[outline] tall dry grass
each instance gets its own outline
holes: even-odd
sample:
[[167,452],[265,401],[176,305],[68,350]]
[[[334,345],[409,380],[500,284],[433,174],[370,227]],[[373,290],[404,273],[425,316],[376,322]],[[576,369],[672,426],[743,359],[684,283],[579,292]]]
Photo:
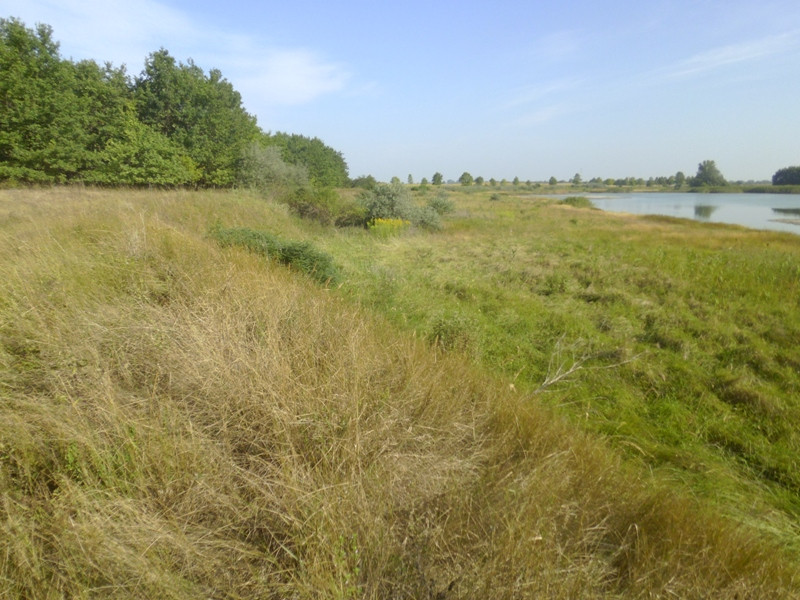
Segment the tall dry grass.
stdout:
[[113,192],[59,189],[0,193],[0,597],[21,598],[785,598],[799,592],[794,563],[750,533],[726,524],[650,477],[628,471],[606,447],[452,355],[444,356],[336,297],[336,293],[244,251],[219,248],[205,233],[215,220],[301,234],[301,227],[276,207],[230,193]]

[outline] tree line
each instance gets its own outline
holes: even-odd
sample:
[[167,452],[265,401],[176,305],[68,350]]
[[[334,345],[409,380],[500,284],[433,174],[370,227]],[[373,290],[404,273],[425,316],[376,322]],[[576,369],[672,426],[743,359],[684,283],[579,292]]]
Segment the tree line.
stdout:
[[39,24],[32,30],[15,18],[0,20],[0,181],[26,183],[60,183],[79,182],[102,185],[139,185],[225,187],[265,180],[291,182],[321,187],[345,185],[349,182],[348,167],[342,155],[319,140],[295,134],[264,132],[243,106],[241,96],[216,68],[207,73],[192,61],[180,63],[163,48],[149,55],[139,76],[130,76],[123,67],[86,60],[75,62],[62,58],[50,26]]
[[[567,183],[577,186],[634,187],[657,187],[662,188],[669,187],[677,190],[688,189],[720,188],[733,184],[722,175],[714,160],[704,160],[698,164],[697,174],[688,176],[679,170],[675,175],[651,177],[646,180],[640,177],[608,178],[595,177],[585,182],[579,172],[570,179],[565,181],[552,176],[547,182],[550,186]],[[772,184],[777,186],[800,185],[800,166],[779,169],[772,177]],[[449,183],[458,183],[464,186],[480,186],[487,183],[482,176],[474,177],[466,170],[457,180]],[[441,173],[436,172],[433,177],[434,185],[443,183],[443,179]],[[488,181],[489,185],[494,186],[499,183],[493,178]],[[529,187],[533,185],[539,186],[541,182],[534,184],[529,179],[525,184]],[[519,178],[515,177],[512,183],[515,187],[520,184]],[[421,182],[424,186],[429,181],[424,177]],[[504,185],[508,183],[504,178],[499,184]],[[412,175],[409,175],[409,184],[413,183]],[[394,178],[398,183],[400,178]]]

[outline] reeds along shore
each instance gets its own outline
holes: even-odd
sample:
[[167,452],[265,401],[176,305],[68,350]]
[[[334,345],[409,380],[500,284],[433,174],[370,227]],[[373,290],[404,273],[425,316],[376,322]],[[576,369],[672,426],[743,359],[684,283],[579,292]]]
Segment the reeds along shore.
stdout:
[[207,234],[214,223],[267,229],[290,239],[315,239],[336,257],[336,246],[351,244],[337,232],[329,242],[278,206],[235,192],[139,192],[57,189],[0,192],[0,597],[19,598],[538,598],[786,598],[798,594],[797,561],[756,530],[719,517],[713,506],[624,460],[605,440],[583,430],[548,404],[509,389],[507,378],[456,351],[442,351],[349,298],[347,284],[333,290],[246,249],[221,246]]

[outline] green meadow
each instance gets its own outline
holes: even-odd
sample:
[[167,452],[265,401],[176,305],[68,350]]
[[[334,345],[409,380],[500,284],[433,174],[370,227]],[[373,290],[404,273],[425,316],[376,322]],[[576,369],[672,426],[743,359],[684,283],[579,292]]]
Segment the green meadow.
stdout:
[[441,232],[427,236],[412,232],[387,241],[346,234],[318,241],[342,263],[347,273],[342,286],[351,297],[445,351],[453,351],[501,376],[526,401],[549,405],[626,456],[708,500],[725,513],[778,534],[796,549],[800,506],[800,304],[800,237],[658,217],[615,216],[589,209],[581,197],[558,200],[508,194],[493,202],[489,192],[467,193],[456,191],[450,193],[458,208]]
[[[284,205],[245,191],[131,191],[70,187],[0,191],[0,598],[787,598],[800,596],[800,237],[670,219],[605,214],[586,205],[500,190],[449,187],[438,227],[386,220],[373,227],[336,227],[298,218]],[[415,188],[413,202],[424,206],[434,190]]]

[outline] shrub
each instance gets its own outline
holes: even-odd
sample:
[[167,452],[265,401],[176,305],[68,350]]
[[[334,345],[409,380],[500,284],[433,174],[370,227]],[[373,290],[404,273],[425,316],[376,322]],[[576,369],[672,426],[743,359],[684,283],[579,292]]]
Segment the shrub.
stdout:
[[440,213],[430,206],[426,206],[417,209],[414,214],[414,224],[422,228],[433,231],[437,231],[442,228],[440,216]]
[[371,223],[378,219],[398,219],[408,221],[417,226],[431,230],[441,229],[441,223],[438,212],[430,206],[421,207],[415,206],[412,202],[410,194],[405,186],[401,184],[378,184],[374,189],[362,192],[358,197],[358,201],[364,212],[364,225]]
[[591,200],[583,196],[569,196],[560,201],[559,204],[572,206],[578,208],[594,208],[594,205]]
[[329,187],[313,188],[305,186],[292,191],[286,198],[286,202],[294,213],[301,217],[317,221],[325,225],[335,225],[339,227],[350,226],[363,226],[365,221],[363,208],[351,199],[342,198],[335,189]]
[[280,196],[291,192],[299,188],[305,188],[309,186],[309,177],[308,170],[300,165],[293,165],[285,162],[281,156],[281,150],[276,146],[263,146],[257,143],[253,143],[244,151],[238,179],[239,185]]
[[370,175],[360,176],[354,179],[352,179],[350,183],[352,188],[358,188],[370,190],[375,188],[377,184],[377,181],[374,176]]
[[366,221],[364,208],[356,202],[352,201],[342,201],[334,220],[335,227],[363,227]]
[[323,283],[336,283],[339,279],[339,274],[330,255],[317,249],[309,242],[290,241],[282,240],[266,232],[254,230],[247,228],[230,228],[226,229],[216,225],[211,231],[211,235],[222,247],[238,246],[243,247],[254,253],[261,254],[300,271],[308,275],[317,281]]
[[377,219],[401,219],[413,221],[415,208],[411,201],[409,192],[400,184],[381,184],[376,185],[373,189],[362,192],[358,197],[358,201],[365,211],[365,223],[371,222]]
[[448,198],[447,192],[443,190],[439,190],[436,195],[428,200],[427,206],[433,209],[440,215],[451,213],[455,210],[455,205],[453,201]]

